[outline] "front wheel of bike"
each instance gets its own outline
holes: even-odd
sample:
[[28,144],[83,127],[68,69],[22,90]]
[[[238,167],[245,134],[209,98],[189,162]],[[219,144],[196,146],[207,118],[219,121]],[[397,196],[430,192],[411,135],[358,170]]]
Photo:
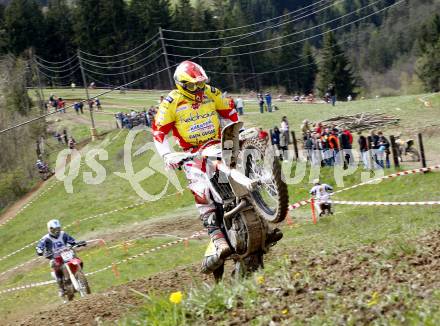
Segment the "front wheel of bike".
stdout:
[[81,270],[76,273],[76,277],[79,285],[79,290],[81,297],[83,297],[91,293],[91,291],[86,277],[82,270]]
[[250,193],[251,200],[255,210],[260,216],[269,222],[276,223],[283,221],[287,215],[288,209],[288,193],[287,186],[282,178],[281,167],[278,160],[271,148],[257,139],[246,139],[241,146],[241,166],[244,170],[244,174],[250,179],[259,181],[256,189]]

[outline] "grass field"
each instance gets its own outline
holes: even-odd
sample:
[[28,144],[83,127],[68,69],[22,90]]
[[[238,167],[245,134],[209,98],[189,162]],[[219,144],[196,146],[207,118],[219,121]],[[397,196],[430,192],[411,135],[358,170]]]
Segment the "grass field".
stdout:
[[[244,282],[222,285],[214,289],[195,288],[192,292],[185,292],[184,303],[176,307],[167,300],[168,293],[158,294],[153,301],[147,300],[144,308],[127,317],[127,322],[134,324],[136,320],[148,319],[150,324],[171,325],[185,322],[191,324],[200,319],[202,324],[210,323],[227,324],[232,320],[242,323],[267,324],[273,316],[280,316],[280,323],[291,324],[300,316],[299,321],[321,324],[327,320],[329,324],[338,323],[338,315],[350,316],[349,306],[335,289],[335,285],[327,284],[327,288],[316,279],[324,270],[333,276],[324,263],[321,270],[310,269],[310,259],[320,259],[325,262],[347,250],[355,256],[363,255],[363,246],[374,247],[380,254],[371,256],[372,263],[364,280],[357,274],[354,286],[359,287],[350,298],[360,304],[354,308],[362,310],[362,316],[370,316],[365,311],[384,316],[383,323],[399,323],[398,319],[376,309],[398,295],[404,297],[404,316],[414,318],[414,323],[439,320],[438,294],[432,292],[424,300],[415,289],[391,281],[388,287],[380,288],[386,280],[381,271],[382,265],[393,264],[397,254],[413,255],[419,253],[418,240],[423,234],[439,229],[439,207],[370,207],[338,206],[335,215],[314,225],[310,221],[310,209],[306,207],[292,212],[294,224],[282,226],[286,237],[277,245],[264,273],[264,282],[260,285],[253,278]],[[109,246],[119,246],[109,251],[99,246],[91,246],[80,253],[89,272],[171,240],[164,238],[143,238],[132,242],[132,246],[124,247],[124,241],[151,229],[151,223],[161,221],[167,225],[160,233],[187,235],[201,227],[192,203],[193,199],[188,190],[179,196],[171,185],[166,192],[170,197],[77,223],[77,220],[137,203],[142,201],[127,181],[113,172],[124,172],[123,149],[127,131],[113,130],[84,149],[105,147],[108,153],[108,160],[99,162],[104,166],[107,176],[104,182],[98,185],[84,184],[82,172],[93,172],[87,164],[82,164],[78,176],[73,182],[73,194],[67,194],[62,183],[51,179],[45,187],[55,184],[52,188],[5,226],[0,228],[0,257],[40,238],[45,232],[45,223],[52,217],[59,217],[64,225],[73,224],[67,231],[79,239],[105,238]],[[401,132],[407,137],[423,131],[429,164],[440,163],[439,150],[440,131],[437,125],[440,117],[440,95],[422,95],[375,99],[336,104],[334,108],[324,104],[294,104],[286,102],[274,102],[280,109],[272,113],[259,114],[255,100],[247,97],[244,119],[247,126],[274,127],[286,114],[293,129],[298,130],[302,119],[317,121],[337,115],[365,112],[385,112],[401,118],[399,125],[384,130],[385,134]],[[93,290],[101,293],[112,286],[199,261],[206,241],[192,240],[188,248],[181,245],[151,254],[119,267],[120,276],[116,277],[111,269],[90,277]],[[402,177],[340,193],[336,199],[383,201],[423,201],[440,199],[439,173],[429,173]],[[1,295],[0,315],[6,320],[14,320],[25,312],[30,314],[41,309],[41,301],[47,307],[54,307],[60,301],[54,296],[55,286],[48,286]],[[167,92],[148,92],[128,91],[124,94],[113,93],[100,98],[105,112],[112,113],[122,110],[141,109],[156,104],[160,95]],[[37,263],[0,277],[0,290],[13,286],[50,279],[46,263]],[[285,300],[267,288],[289,288],[297,282],[310,285],[312,279],[319,283],[319,289],[311,294],[317,301],[295,304],[294,300]],[[88,122],[86,115],[80,121],[73,112],[52,116],[55,128],[66,127],[79,139],[87,138]],[[32,258],[34,253],[31,247],[2,261],[0,273]],[[308,177],[297,184],[288,186],[291,202],[307,198],[310,185]],[[140,183],[151,194],[159,193],[166,183],[165,175],[157,174]],[[80,99],[83,95],[80,90],[55,90],[55,94],[69,100]],[[135,171],[141,170],[151,162],[151,154],[133,157]],[[101,124],[101,132],[113,129],[112,115],[96,114]],[[344,179],[344,187],[360,183],[360,169]],[[333,171],[327,168],[321,170],[321,180],[334,185]],[[135,140],[133,152],[152,136],[142,132]],[[316,302],[322,303],[312,318],[304,315],[301,311],[313,307]],[[433,107],[427,108],[417,99],[422,96],[429,96]],[[412,273],[411,264],[403,261],[395,271],[408,270]],[[380,304],[369,304],[375,291],[380,295]],[[351,282],[348,277],[337,277],[336,282]],[[183,187],[186,183],[183,176],[179,171],[178,176]],[[285,170],[291,169],[292,177],[296,167],[286,165]],[[292,265],[292,259],[299,262]],[[249,310],[249,316],[242,312]]]

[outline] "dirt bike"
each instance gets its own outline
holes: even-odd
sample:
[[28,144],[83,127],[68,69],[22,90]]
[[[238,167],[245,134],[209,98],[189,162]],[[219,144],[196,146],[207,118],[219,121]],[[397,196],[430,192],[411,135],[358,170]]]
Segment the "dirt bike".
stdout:
[[[269,223],[277,223],[284,220],[288,211],[288,194],[287,187],[281,176],[281,167],[270,146],[266,146],[253,136],[246,137],[247,133],[239,136],[239,131],[243,124],[241,121],[227,125],[222,131],[221,142],[217,141],[206,143],[196,154],[180,153],[174,153],[181,156],[181,165],[185,167],[185,163],[197,159],[202,159],[206,163],[207,169],[211,171],[204,174],[212,196],[217,208],[217,222],[225,235],[233,253],[229,258],[234,260],[234,275],[244,275],[264,267],[263,256],[282,236],[281,230],[270,228]],[[206,267],[208,271],[213,273],[215,280],[219,281],[222,277],[224,272],[224,259],[208,259]],[[205,259],[215,255],[215,247],[211,240],[205,254]]]
[[414,145],[414,141],[413,139],[409,139],[405,141],[398,138],[397,140],[396,138],[396,143],[398,146],[398,154],[400,161],[403,161],[403,155],[406,156],[404,157],[409,156],[411,161],[420,161],[420,155],[418,151],[413,147]]
[[75,292],[79,293],[82,298],[91,292],[89,285],[85,275],[83,271],[83,263],[80,258],[76,254],[74,248],[86,246],[86,241],[80,241],[76,245],[65,247],[57,252],[54,259],[58,261],[62,265],[61,269],[63,273],[63,279],[64,285],[65,295],[68,301],[73,300]]
[[320,211],[319,217],[333,215],[332,209],[332,205],[331,202],[318,202],[318,204],[320,208],[321,212]]

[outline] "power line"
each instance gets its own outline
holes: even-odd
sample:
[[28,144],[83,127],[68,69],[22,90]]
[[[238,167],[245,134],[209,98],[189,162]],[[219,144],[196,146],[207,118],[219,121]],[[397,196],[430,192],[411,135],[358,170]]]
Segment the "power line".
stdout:
[[204,31],[189,31],[173,30],[163,29],[163,31],[170,32],[178,33],[191,34],[198,34],[213,33],[224,32],[239,29],[245,28],[258,25],[263,24],[267,22],[285,17],[291,15],[295,13],[316,5],[322,2],[326,2],[328,0],[321,0],[304,7],[296,10],[285,14],[280,16],[275,17],[267,20],[251,24],[225,29],[216,30]]
[[89,62],[95,64],[108,64],[119,63],[130,59],[139,55],[158,43],[156,39],[155,41],[145,48],[138,52],[137,53],[125,58],[117,60],[109,61],[101,62],[103,61],[95,61],[86,59],[83,57],[81,57],[81,60]]
[[107,58],[125,55],[133,52],[145,45],[149,43],[155,38],[157,37],[159,33],[156,33],[155,35],[146,41],[142,44],[132,49],[125,52],[112,55],[97,55],[87,52],[83,51],[79,49],[79,51],[83,54],[94,57],[99,58]]
[[[328,33],[348,26],[365,19],[383,11],[387,9],[395,6],[401,3],[406,0],[399,0],[393,4],[385,7],[377,11],[350,22],[324,32],[320,33],[295,41],[265,49],[257,50],[244,53],[239,53],[227,55],[207,56],[202,56],[199,58],[206,59],[223,58],[240,56],[252,54],[265,52],[285,47],[291,45],[299,43],[313,38],[324,35]],[[189,56],[173,54],[168,54],[175,57],[185,58],[189,58]],[[220,46],[209,51],[211,52],[221,48],[225,48],[225,46]]]
[[59,70],[54,70],[40,63],[35,60],[34,61],[38,66],[42,67],[42,68],[55,73],[61,73],[65,72],[70,71],[78,67],[79,65],[79,63],[76,64],[76,66],[71,67],[67,69]]
[[50,79],[62,79],[67,78],[73,75],[78,71],[79,67],[79,65],[77,65],[77,67],[69,74],[65,76],[50,76],[48,75],[38,68],[37,68],[39,72],[45,76],[46,77]]
[[71,60],[64,64],[60,66],[54,65],[49,66],[48,64],[44,64],[37,61],[42,59],[35,55],[35,61],[40,64],[53,69],[61,69],[70,65],[75,61],[76,57],[77,56],[73,56],[70,58]]
[[[146,79],[159,74],[171,68],[175,67],[180,63],[176,63],[170,67],[166,67],[157,71],[136,79],[132,81],[103,92],[93,97],[93,98],[100,97],[107,94],[125,87],[139,82]],[[7,128],[2,130],[0,130],[0,134],[4,133],[11,130],[33,122],[51,115],[57,113],[56,111],[54,112],[48,113],[23,122]],[[207,58],[202,56],[210,53],[215,50],[209,50],[204,53],[191,57],[191,60],[202,58]],[[234,43],[246,38],[249,35],[247,35],[238,39],[225,44],[227,46]],[[255,35],[269,28],[270,27],[265,28],[257,31],[255,31],[253,35]],[[395,5],[405,0],[400,0],[393,5]],[[70,105],[65,108],[66,110],[74,105]],[[392,7],[390,5],[382,10]],[[222,48],[220,45],[216,50]],[[81,102],[85,102],[87,100],[81,100]]]
[[[160,54],[151,60],[141,66],[138,67],[131,70],[117,73],[102,73],[87,69],[84,67],[82,68],[86,71],[97,75],[106,76],[111,76],[127,74],[138,70],[148,65],[153,62],[159,58],[163,55],[162,51]],[[159,50],[161,50],[160,48]],[[156,52],[158,52],[157,50]]]
[[[372,6],[384,0],[377,0],[377,1],[343,15],[325,22],[308,28],[285,35],[276,37],[274,38],[255,42],[224,47],[222,48],[234,48],[245,47],[249,46],[256,45],[282,39],[306,32],[310,30],[316,29],[323,26],[334,22],[341,19],[359,12],[362,10]],[[211,47],[206,48],[200,47],[179,46],[177,45],[167,44],[167,46],[175,48],[189,49],[196,50],[203,50],[214,49]],[[303,18],[305,17],[300,17]]]
[[[270,27],[270,29],[276,28],[297,21],[315,14],[327,9],[341,2],[346,1],[344,0],[337,0],[331,4],[318,10],[314,11],[311,12],[305,15],[302,14],[297,16],[290,20],[282,22],[280,22]],[[197,42],[216,41],[239,37],[249,35],[255,32],[254,30],[254,32],[250,32],[238,35],[233,36],[229,36],[217,38],[199,40],[195,39],[184,40],[174,39],[165,38],[163,39],[168,41],[187,42]],[[174,45],[167,45],[169,46],[173,46]],[[205,48],[199,48],[202,49],[207,49]]]
[[89,63],[93,61],[89,61],[81,57],[81,60],[88,65],[98,68],[105,69],[119,69],[124,68],[135,65],[147,59],[161,51],[163,50],[160,48],[155,51],[156,52],[151,53],[147,56],[141,59],[136,62],[121,66],[113,67],[96,65],[91,63]]
[[40,57],[35,55],[35,56],[37,59],[47,63],[50,64],[54,65],[66,63],[66,62],[71,61],[76,58],[76,55],[74,55],[67,59],[63,61],[58,62],[54,62],[46,60]]

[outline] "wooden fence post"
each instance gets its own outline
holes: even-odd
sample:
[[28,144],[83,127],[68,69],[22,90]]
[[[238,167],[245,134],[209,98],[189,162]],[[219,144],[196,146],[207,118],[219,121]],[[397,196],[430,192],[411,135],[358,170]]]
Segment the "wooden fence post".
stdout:
[[395,168],[398,168],[400,166],[399,163],[399,158],[397,150],[397,146],[396,144],[394,135],[390,135],[391,148],[393,157],[394,164]]
[[298,151],[297,140],[295,134],[295,132],[293,131],[291,131],[293,145],[296,159],[297,160],[299,159],[299,155]]
[[422,134],[420,133],[418,133],[418,139],[420,152],[422,165],[423,168],[427,167],[426,163],[424,147],[423,143]]

